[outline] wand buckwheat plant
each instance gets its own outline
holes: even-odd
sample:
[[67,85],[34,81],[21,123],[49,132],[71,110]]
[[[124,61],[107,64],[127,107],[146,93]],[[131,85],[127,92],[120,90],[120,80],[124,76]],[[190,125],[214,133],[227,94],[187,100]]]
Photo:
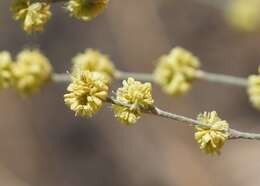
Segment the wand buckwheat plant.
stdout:
[[[161,57],[153,73],[142,73],[124,72],[116,69],[108,56],[96,50],[88,49],[83,52],[76,55],[72,60],[71,74],[62,74],[52,73],[52,68],[47,57],[46,57],[38,50],[34,49],[21,51],[17,56],[13,63],[10,53],[6,51],[0,52],[0,89],[13,88],[23,95],[28,96],[38,91],[50,80],[54,83],[68,83],[67,92],[64,96],[64,101],[68,108],[75,112],[75,116],[88,117],[94,116],[102,107],[104,103],[111,104],[114,115],[119,121],[127,126],[134,126],[143,114],[147,114],[176,121],[194,127],[195,131],[195,139],[198,143],[201,150],[208,154],[219,154],[226,141],[232,139],[239,139],[260,140],[260,134],[243,132],[231,128],[228,122],[220,118],[216,111],[203,113],[198,115],[197,120],[163,110],[155,106],[152,94],[152,83],[160,85],[163,91],[172,96],[179,96],[184,94],[191,90],[193,80],[203,80],[208,82],[240,87],[248,89],[249,98],[254,107],[260,110],[260,75],[251,75],[247,78],[234,77],[229,75],[225,75],[206,72],[200,69],[200,62],[198,58],[189,51],[180,47],[176,47],[168,54]],[[27,33],[42,31],[51,16],[50,8],[53,3],[63,2],[65,7],[72,16],[84,21],[88,21],[102,13],[108,4],[109,0],[14,0],[11,8],[15,19],[21,21],[24,29]],[[258,14],[253,7],[247,8],[238,17],[236,10],[231,13],[230,18],[234,23],[248,30],[252,29],[258,25]],[[117,89],[114,97],[109,97],[109,90],[112,80],[123,80],[123,86]],[[239,17],[238,23],[232,19]]]

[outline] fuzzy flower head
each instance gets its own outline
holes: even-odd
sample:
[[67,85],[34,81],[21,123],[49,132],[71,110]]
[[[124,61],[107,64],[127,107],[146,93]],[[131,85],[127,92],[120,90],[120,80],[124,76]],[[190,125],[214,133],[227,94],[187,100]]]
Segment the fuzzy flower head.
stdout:
[[121,102],[126,104],[131,105],[131,108],[117,105],[112,105],[115,115],[116,118],[123,123],[127,124],[129,126],[135,124],[142,114],[142,111],[148,109],[153,105],[154,101],[152,97],[152,87],[150,83],[144,83],[144,84],[138,81],[136,81],[132,78],[128,78],[128,81],[124,80],[123,83],[123,87],[119,88],[116,93],[116,99]]
[[48,3],[42,2],[34,2],[31,0],[16,0],[13,4],[11,9],[14,15],[14,19],[17,20],[22,21],[23,27],[23,28],[26,32],[30,34],[34,31],[38,32],[43,31],[43,26],[47,23],[51,16],[50,6]]
[[81,70],[82,71],[99,72],[103,74],[107,79],[109,82],[113,78],[115,70],[113,64],[109,58],[109,57],[104,54],[103,54],[96,50],[88,49],[83,53],[81,53],[75,56],[72,60],[73,61],[72,72],[73,75],[80,74]]
[[165,55],[160,58],[157,66],[154,73],[154,78],[157,83],[161,86],[166,93],[174,96],[178,95],[182,95],[190,90],[192,81],[194,80],[196,75],[196,70],[200,67],[200,63],[197,57],[196,57],[188,51],[182,48],[178,47],[177,47],[173,49],[172,50],[169,55]]
[[245,31],[250,32],[258,30],[260,27],[260,14],[259,10],[260,4],[260,0],[231,0],[229,5],[226,10],[226,18],[228,22],[232,26],[236,29],[240,31]]
[[12,72],[12,68],[13,64],[10,53],[6,51],[2,51],[1,53],[0,51],[0,90],[8,88],[12,85],[13,76]]
[[259,74],[257,75],[250,75],[248,79],[248,93],[250,101],[255,108],[259,110],[260,110],[260,74],[259,76],[260,72],[260,67],[258,68]]
[[27,50],[27,49],[20,52],[17,57],[16,62],[13,67],[14,81],[14,85],[17,90],[23,95],[29,95],[37,91],[51,78],[52,68],[50,64],[48,59],[38,50]]
[[110,0],[69,0],[67,4],[66,5],[67,10],[69,11],[71,15],[79,19],[84,21],[88,21],[102,13],[107,6],[109,1]]
[[68,93],[64,95],[64,99],[66,106],[67,104],[70,108],[70,109],[74,111],[76,116],[84,116],[91,117],[97,112],[101,109],[103,103],[106,99],[108,95],[108,88],[107,84],[104,80],[102,74],[95,72],[85,71],[80,74],[81,75],[75,76],[77,77],[72,76],[72,82],[68,87],[67,89]]
[[196,141],[200,144],[200,149],[202,149],[205,153],[210,154],[220,154],[220,150],[229,136],[229,125],[225,120],[221,120],[215,111],[211,112],[204,112],[203,114],[199,114],[197,118],[197,120],[208,126],[207,128],[203,126],[197,126],[195,127],[196,131],[195,136]]

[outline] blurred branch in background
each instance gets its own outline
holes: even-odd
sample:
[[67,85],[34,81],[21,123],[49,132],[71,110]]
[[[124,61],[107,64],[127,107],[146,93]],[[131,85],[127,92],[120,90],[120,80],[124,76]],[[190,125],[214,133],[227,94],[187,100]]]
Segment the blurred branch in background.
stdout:
[[232,0],[217,0],[213,1],[209,0],[190,0],[193,1],[199,4],[211,7],[221,11],[225,11],[226,9],[227,4]]
[[[243,87],[247,88],[248,84],[248,82],[247,78],[234,77],[234,76],[206,72],[201,70],[200,70],[196,72],[196,77],[198,80],[202,80],[207,81],[213,83],[218,83],[226,85]],[[154,79],[154,75],[149,73],[140,73],[132,72],[116,71],[115,75],[115,79],[120,80],[124,80],[130,77],[132,77],[136,79],[137,80],[144,82],[152,82],[157,83]],[[57,73],[52,75],[52,79],[57,82],[64,83],[68,83],[72,80],[71,79],[69,74],[57,74]]]

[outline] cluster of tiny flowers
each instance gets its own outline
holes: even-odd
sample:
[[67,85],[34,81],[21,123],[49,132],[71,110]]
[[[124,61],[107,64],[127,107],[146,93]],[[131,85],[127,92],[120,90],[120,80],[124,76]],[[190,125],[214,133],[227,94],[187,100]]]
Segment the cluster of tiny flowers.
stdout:
[[[48,22],[52,15],[50,8],[50,3],[44,2],[40,0],[14,0],[13,5],[12,3],[11,9],[14,19],[22,22],[23,29],[29,34],[33,32],[39,32],[43,31],[44,25]],[[66,3],[65,7],[71,15],[77,18],[85,21],[90,20],[95,17],[102,13],[108,4],[108,0],[70,0]]]
[[29,95],[37,91],[49,80],[50,80],[52,72],[52,68],[47,57],[46,57],[41,53],[37,50],[25,50],[21,52],[20,52],[17,57],[16,62],[13,68],[14,81],[14,85],[16,89],[24,95]]
[[245,31],[250,32],[258,30],[260,27],[260,14],[259,10],[260,4],[260,0],[231,0],[229,6],[227,6],[226,13],[226,18],[228,22],[229,23],[236,29],[241,31]]
[[252,104],[256,109],[260,110],[260,74],[259,76],[260,72],[260,66],[258,70],[259,72],[259,74],[257,75],[250,75],[248,79],[248,92],[249,98]]
[[113,63],[111,61],[108,56],[96,50],[90,49],[85,50],[85,52],[81,53],[80,53],[73,58],[72,61],[73,65],[72,68],[72,74],[74,75],[78,74],[82,71],[99,72],[103,74],[108,81],[111,81],[114,76],[115,70]]
[[148,109],[152,107],[154,102],[153,98],[152,97],[152,87],[150,83],[142,83],[138,81],[136,81],[132,78],[128,78],[128,81],[124,80],[123,83],[123,87],[119,88],[116,93],[116,99],[121,102],[125,104],[130,105],[130,107],[123,106],[114,104],[113,105],[112,107],[116,118],[123,123],[128,124],[126,125],[130,126],[136,123],[137,121],[141,116],[143,111]]
[[43,29],[46,23],[47,23],[51,16],[50,6],[48,3],[42,2],[34,2],[31,0],[15,0],[11,8],[14,15],[14,19],[22,22],[23,28],[27,33],[31,33],[34,31],[38,32],[43,31]]
[[70,106],[70,109],[74,111],[76,116],[85,116],[90,117],[100,110],[104,101],[105,101],[108,95],[109,85],[111,81],[114,76],[115,69],[113,64],[110,60],[108,56],[96,50],[91,49],[84,50],[86,51],[75,56],[72,60],[72,81],[67,89],[69,93],[64,95],[66,105]]
[[67,89],[68,93],[64,95],[64,99],[66,106],[67,104],[70,108],[70,109],[74,111],[76,116],[85,116],[90,117],[100,110],[104,101],[105,101],[108,95],[108,86],[104,80],[102,74],[97,72],[83,71],[85,72],[79,72],[81,73],[76,76],[72,76],[72,81],[70,85],[69,85]]
[[2,51],[4,52],[0,52],[0,90],[9,88],[12,84],[13,78],[12,68],[13,64],[10,53],[6,51]]
[[200,65],[198,58],[188,51],[182,48],[178,47],[177,47],[173,49],[172,50],[169,55],[165,55],[160,58],[157,66],[155,70],[154,75],[155,80],[163,89],[167,94],[174,95],[181,95],[187,92],[191,89],[191,84],[193,80],[194,80],[196,76],[196,72]]
[[110,0],[69,0],[66,5],[67,10],[69,11],[71,15],[79,19],[84,21],[88,21],[97,16],[106,8],[109,1]]
[[1,89],[13,87],[18,90],[20,94],[25,96],[30,95],[35,92],[39,90],[51,77],[52,68],[47,58],[37,50],[24,50],[19,53],[17,57],[16,62],[12,62],[11,56],[9,52],[0,52],[0,85]]
[[220,150],[223,146],[225,142],[229,137],[229,124],[224,120],[218,117],[217,113],[215,111],[211,112],[204,112],[203,114],[199,114],[197,118],[197,120],[203,124],[203,126],[199,125],[195,127],[196,131],[195,136],[196,141],[199,143],[200,147],[205,153],[210,154],[220,154]]

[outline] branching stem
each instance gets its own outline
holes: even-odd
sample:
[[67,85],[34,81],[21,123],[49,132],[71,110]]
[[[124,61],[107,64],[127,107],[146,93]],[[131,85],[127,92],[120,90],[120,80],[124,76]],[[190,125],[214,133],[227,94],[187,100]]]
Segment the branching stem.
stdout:
[[[191,126],[198,126],[202,127],[209,128],[209,126],[194,119],[179,115],[166,111],[154,106],[147,110],[144,110],[144,112],[150,114],[161,117],[177,121],[182,122],[182,124],[187,124]],[[229,129],[229,135],[230,133],[229,139],[239,139],[256,140],[260,140],[260,134],[243,132],[233,129]],[[128,107],[130,108],[132,106],[128,104],[115,99],[116,98],[108,98],[107,101],[108,103]]]
[[[207,81],[226,84],[230,85],[234,85],[243,87],[247,87],[247,80],[242,78],[239,78],[231,76],[216,74],[200,71],[199,70],[197,75],[199,79],[207,80]],[[170,119],[184,123],[194,126],[199,125],[199,126],[208,128],[209,126],[206,125],[196,120],[183,116],[168,112],[163,110],[156,107],[152,107],[149,109],[143,111],[146,113],[165,118]],[[150,82],[154,81],[153,78],[152,74],[132,73],[117,71],[115,78],[121,80],[125,79],[129,77],[133,77],[141,81],[150,81]],[[230,139],[243,139],[256,140],[260,140],[260,134],[251,133],[243,132],[233,129],[229,130],[230,135]],[[51,79],[55,82],[60,83],[68,83],[72,80],[70,80],[70,76],[71,75],[63,73],[65,74],[54,74]],[[109,98],[108,97],[107,102],[111,104],[115,104],[128,107],[132,106],[126,103],[123,103],[113,98]]]

